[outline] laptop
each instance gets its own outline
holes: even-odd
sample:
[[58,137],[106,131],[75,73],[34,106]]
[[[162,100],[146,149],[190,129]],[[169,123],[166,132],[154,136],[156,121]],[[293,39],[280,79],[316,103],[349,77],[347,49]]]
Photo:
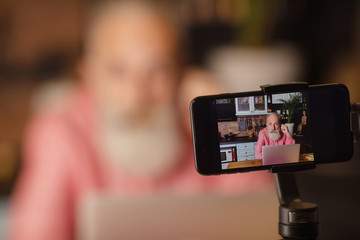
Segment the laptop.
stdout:
[[86,240],[151,239],[201,240],[236,239],[255,239],[279,239],[278,230],[278,200],[275,190],[270,189],[263,192],[258,192],[227,195],[217,195],[211,194],[191,196],[162,196],[130,198],[107,196],[98,196],[81,205],[78,215],[77,239]]
[[279,145],[263,146],[262,149],[262,161],[263,165],[271,165],[282,164],[299,162],[300,146],[300,144],[291,144],[289,145]]

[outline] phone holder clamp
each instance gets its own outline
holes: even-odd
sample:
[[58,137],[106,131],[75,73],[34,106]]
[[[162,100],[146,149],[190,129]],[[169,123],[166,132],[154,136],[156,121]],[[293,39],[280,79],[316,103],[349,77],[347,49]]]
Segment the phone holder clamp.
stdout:
[[351,104],[350,123],[351,132],[353,133],[353,139],[355,143],[360,141],[360,103],[358,102]]

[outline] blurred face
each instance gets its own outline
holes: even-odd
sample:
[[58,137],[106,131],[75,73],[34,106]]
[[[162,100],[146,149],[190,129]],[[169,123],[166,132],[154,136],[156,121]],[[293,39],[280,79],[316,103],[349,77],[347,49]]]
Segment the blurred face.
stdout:
[[140,10],[136,8],[129,8],[125,10],[118,9],[112,12],[108,12],[96,21],[89,36],[86,55],[84,60],[83,77],[86,83],[97,99],[100,106],[98,139],[100,151],[110,168],[118,170],[133,177],[142,178],[152,178],[161,176],[176,168],[182,153],[182,143],[173,102],[175,95],[177,76],[176,46],[175,35],[169,23],[154,12]]
[[134,119],[140,120],[148,115],[151,110],[160,106],[171,104],[175,94],[175,87],[177,75],[177,68],[176,59],[174,34],[168,24],[153,14],[127,13],[108,15],[97,22],[90,37],[87,54],[84,63],[84,78],[97,97],[102,107],[112,111],[117,111],[122,114]]

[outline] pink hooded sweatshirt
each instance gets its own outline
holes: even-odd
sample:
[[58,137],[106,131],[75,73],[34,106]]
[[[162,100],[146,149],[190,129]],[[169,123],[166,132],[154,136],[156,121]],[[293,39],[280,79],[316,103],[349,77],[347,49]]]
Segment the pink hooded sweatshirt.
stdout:
[[69,240],[75,238],[75,232],[76,212],[82,197],[99,192],[108,192],[126,196],[146,196],[165,191],[176,194],[196,194],[206,191],[213,191],[223,193],[254,191],[263,190],[273,186],[273,180],[271,174],[261,172],[237,174],[220,176],[202,176],[197,173],[194,166],[191,139],[188,143],[188,149],[181,157],[181,163],[178,167],[166,175],[156,179],[134,179],[123,173],[101,164],[102,160],[98,152],[96,140],[96,127],[97,106],[91,94],[83,87],[79,87],[72,97],[68,99],[69,104],[64,105],[61,109],[39,113],[31,120],[26,131],[23,146],[23,157],[22,167],[15,191],[12,197],[11,207],[10,240]]

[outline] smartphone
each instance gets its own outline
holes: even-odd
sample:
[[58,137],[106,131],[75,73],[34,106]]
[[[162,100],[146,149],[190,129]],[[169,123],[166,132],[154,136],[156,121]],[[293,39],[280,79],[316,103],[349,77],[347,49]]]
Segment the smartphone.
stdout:
[[193,99],[190,105],[194,152],[196,170],[203,175],[212,175],[270,169],[276,166],[290,166],[294,167],[306,164],[313,164],[341,162],[351,159],[353,152],[353,145],[352,134],[350,130],[350,106],[348,89],[343,84],[327,84],[325,85],[313,85],[301,90],[278,90],[265,93],[263,91],[225,94],[198,97]]

